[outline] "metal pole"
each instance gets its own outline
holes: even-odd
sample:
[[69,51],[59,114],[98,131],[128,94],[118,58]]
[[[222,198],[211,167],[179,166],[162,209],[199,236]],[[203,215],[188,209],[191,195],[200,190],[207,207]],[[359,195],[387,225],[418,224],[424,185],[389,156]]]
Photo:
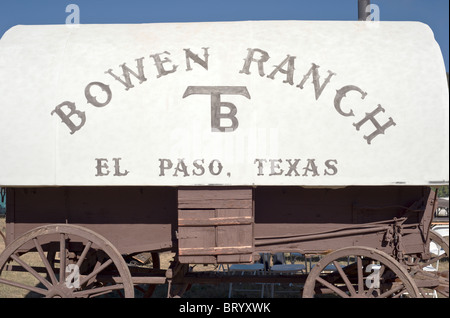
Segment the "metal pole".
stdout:
[[358,20],[361,21],[366,21],[367,18],[370,14],[370,9],[369,12],[366,12],[366,8],[370,5],[370,0],[358,0]]

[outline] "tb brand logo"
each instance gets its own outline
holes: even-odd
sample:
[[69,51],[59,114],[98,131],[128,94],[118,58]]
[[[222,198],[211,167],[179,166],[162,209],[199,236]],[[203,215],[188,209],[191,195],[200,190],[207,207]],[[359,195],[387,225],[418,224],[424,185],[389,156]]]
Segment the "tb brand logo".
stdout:
[[[213,132],[231,132],[237,129],[238,125],[238,121],[236,117],[237,109],[233,103],[225,102],[221,101],[221,94],[241,95],[249,99],[251,98],[246,87],[242,86],[188,86],[182,98],[184,98],[193,94],[205,94],[211,96],[211,127]],[[221,126],[221,119],[227,119],[231,120],[231,126]],[[228,108],[229,112],[224,114],[221,110],[222,107]]]

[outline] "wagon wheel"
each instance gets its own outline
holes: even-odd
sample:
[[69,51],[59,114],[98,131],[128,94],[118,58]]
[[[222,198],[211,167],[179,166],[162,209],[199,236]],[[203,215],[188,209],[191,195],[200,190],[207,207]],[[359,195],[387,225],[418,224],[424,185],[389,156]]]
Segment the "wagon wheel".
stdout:
[[[432,230],[430,232],[430,251],[431,255],[430,259],[420,261],[418,265],[420,270],[412,270],[411,273],[415,277],[421,276],[431,278],[437,278],[439,283],[439,284],[431,289],[424,288],[419,289],[424,296],[436,296],[439,294],[445,297],[449,297],[449,271],[448,267],[449,249],[449,245],[448,240]],[[441,262],[447,261],[446,265]]]
[[[331,253],[322,258],[317,265],[313,268],[308,276],[304,286],[303,295],[304,298],[311,298],[319,294],[331,293],[339,297],[348,298],[382,298],[391,297],[395,298],[403,296],[412,297],[420,297],[419,291],[414,281],[405,268],[392,257],[381,251],[367,247],[347,247]],[[334,271],[328,274],[324,271],[331,267],[335,267]]]
[[[15,240],[0,255],[0,283],[21,289],[26,292],[32,292],[41,297],[53,298],[51,297],[69,298],[82,297],[86,298],[98,296],[122,289],[127,298],[134,297],[134,290],[131,276],[126,264],[119,252],[106,238],[88,229],[76,225],[60,224],[44,226],[31,230]],[[22,272],[20,276],[9,274],[7,269],[12,266]],[[57,246],[59,253],[59,262],[53,261],[53,246]]]

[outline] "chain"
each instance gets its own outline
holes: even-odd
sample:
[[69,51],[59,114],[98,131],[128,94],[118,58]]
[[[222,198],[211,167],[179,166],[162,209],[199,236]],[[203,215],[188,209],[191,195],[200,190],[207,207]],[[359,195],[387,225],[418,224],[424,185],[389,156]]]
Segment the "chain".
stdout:
[[394,223],[395,221],[394,228],[393,241],[395,245],[394,248],[394,255],[397,260],[402,263],[403,263],[404,259],[404,251],[402,242],[403,228],[403,222],[406,220],[402,219],[398,220],[397,218],[394,218]]
[[405,255],[404,256],[404,251],[402,243],[403,229],[403,224],[405,220],[404,218],[398,219],[394,217],[394,222],[390,228],[389,227],[384,236],[384,241],[388,243],[391,246],[393,246],[393,255],[399,262],[403,263]]

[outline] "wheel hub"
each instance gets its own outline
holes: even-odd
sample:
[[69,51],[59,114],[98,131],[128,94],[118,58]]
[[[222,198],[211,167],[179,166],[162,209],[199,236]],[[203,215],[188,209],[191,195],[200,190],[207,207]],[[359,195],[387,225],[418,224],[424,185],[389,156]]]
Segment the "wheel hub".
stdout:
[[46,296],[46,298],[74,298],[73,292],[75,290],[71,288],[69,288],[64,284],[66,283],[60,283],[58,284],[53,286],[49,291]]

